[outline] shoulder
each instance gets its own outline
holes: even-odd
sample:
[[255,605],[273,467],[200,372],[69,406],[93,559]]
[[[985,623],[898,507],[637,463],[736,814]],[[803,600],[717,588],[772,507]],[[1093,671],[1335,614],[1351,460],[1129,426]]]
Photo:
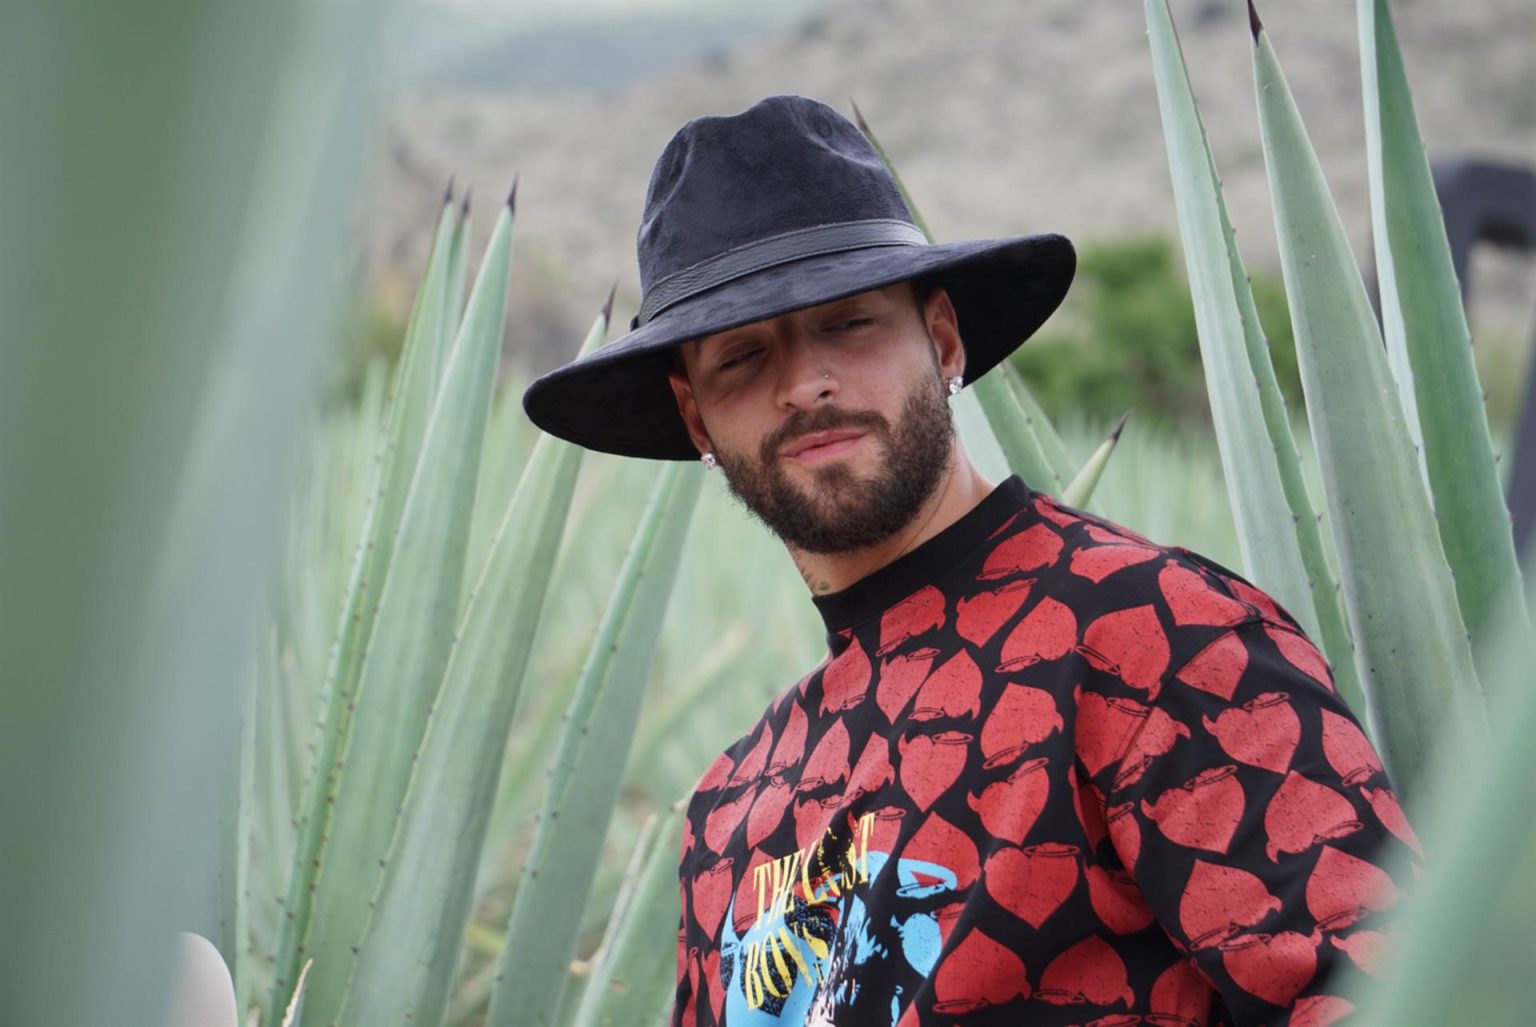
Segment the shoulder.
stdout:
[[1074,611],[1080,630],[1078,651],[1096,673],[1084,682],[1084,690],[1154,701],[1169,682],[1176,680],[1231,697],[1228,679],[1239,673],[1254,642],[1273,648],[1329,691],[1332,681],[1326,662],[1292,615],[1267,592],[1217,561],[1182,546],[1159,544],[1119,523],[1067,506],[1049,495],[1033,494],[1033,524],[1048,526],[1062,546],[1049,571],[1040,575],[1039,588]]
[[1060,552],[1053,568],[1056,588],[1092,599],[1094,605],[1107,610],[1149,604],[1156,608],[1161,620],[1174,627],[1197,625],[1229,627],[1248,619],[1265,619],[1289,628],[1299,628],[1297,621],[1271,596],[1236,572],[1199,553],[1179,545],[1160,544],[1117,522],[1066,505],[1048,494],[1032,494],[1033,523],[1047,526],[1060,540]]

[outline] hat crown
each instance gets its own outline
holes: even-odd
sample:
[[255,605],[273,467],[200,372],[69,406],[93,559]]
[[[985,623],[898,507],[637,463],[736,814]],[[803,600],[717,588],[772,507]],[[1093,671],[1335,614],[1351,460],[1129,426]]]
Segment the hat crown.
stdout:
[[689,122],[672,138],[658,160],[651,178],[637,241],[641,286],[647,295],[662,280],[733,249],[790,232],[818,226],[877,219],[913,222],[899,189],[878,153],[852,123],[825,104],[798,95],[767,97],[740,115],[701,118]]

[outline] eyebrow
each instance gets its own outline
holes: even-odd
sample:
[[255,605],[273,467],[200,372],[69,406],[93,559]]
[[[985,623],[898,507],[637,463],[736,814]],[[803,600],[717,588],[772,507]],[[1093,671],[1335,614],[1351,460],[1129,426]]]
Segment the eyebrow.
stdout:
[[689,342],[695,347],[695,358],[701,360],[705,357],[705,345],[714,339],[714,348],[718,349],[736,342],[753,327],[752,323],[721,331]]

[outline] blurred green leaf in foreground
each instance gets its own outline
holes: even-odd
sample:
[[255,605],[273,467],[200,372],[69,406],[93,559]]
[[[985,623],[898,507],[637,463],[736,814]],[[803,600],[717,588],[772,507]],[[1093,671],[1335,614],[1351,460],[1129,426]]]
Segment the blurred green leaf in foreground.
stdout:
[[365,91],[360,59],[375,24],[369,4],[212,4],[162,0],[150,3],[9,4],[0,18],[0,366],[0,651],[5,654],[0,703],[0,919],[6,926],[0,967],[0,1023],[85,1026],[158,1023],[167,997],[178,928],[227,939],[234,927],[217,878],[234,872],[233,853],[217,851],[218,820],[233,814],[242,673],[279,538],[317,350],[328,339],[347,192],[355,178]]

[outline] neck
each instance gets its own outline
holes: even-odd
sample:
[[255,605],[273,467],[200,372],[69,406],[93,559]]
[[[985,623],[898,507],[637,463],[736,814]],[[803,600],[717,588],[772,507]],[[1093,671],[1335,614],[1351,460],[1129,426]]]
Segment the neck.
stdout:
[[829,594],[843,589],[896,560],[947,528],[973,509],[991,492],[993,486],[971,463],[957,444],[938,486],[906,526],[880,542],[868,547],[836,553],[809,553],[791,546],[787,547],[796,566],[813,595]]

